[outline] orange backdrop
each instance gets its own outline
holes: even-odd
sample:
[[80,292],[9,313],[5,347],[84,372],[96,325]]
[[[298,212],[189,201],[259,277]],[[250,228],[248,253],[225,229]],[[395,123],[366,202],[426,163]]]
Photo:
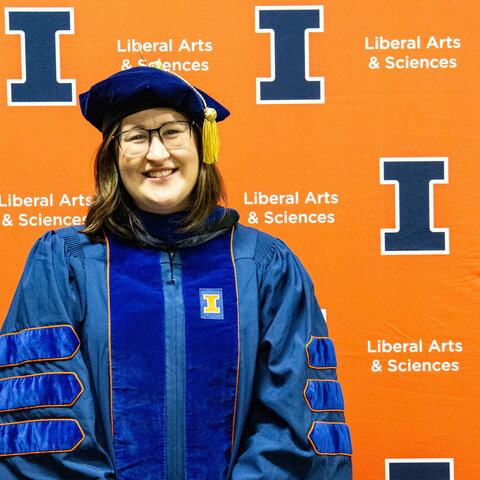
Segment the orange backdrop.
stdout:
[[[335,342],[354,448],[354,477],[360,480],[389,479],[388,459],[450,459],[450,479],[477,479],[480,465],[475,439],[480,425],[477,411],[480,334],[478,326],[479,163],[479,29],[477,0],[413,0],[326,0],[320,3],[289,1],[190,1],[132,3],[124,0],[49,2],[2,1],[4,28],[1,34],[0,127],[2,131],[0,193],[0,263],[2,267],[1,312],[4,317],[30,247],[36,238],[56,224],[80,223],[92,190],[92,157],[100,135],[81,117],[76,96],[99,80],[140,60],[134,42],[142,42],[147,59],[174,63],[175,70],[201,89],[210,92],[232,111],[230,119],[219,125],[222,143],[220,165],[229,192],[229,205],[239,210],[243,221],[282,238],[298,255],[314,279],[318,299],[326,311],[330,333]],[[31,46],[11,25],[20,7],[69,10],[71,32],[58,34],[59,78],[74,81],[74,105],[13,105],[8,81],[24,78]],[[317,102],[260,102],[256,83],[290,67],[283,63],[302,51],[292,42],[287,53],[275,43],[283,33],[256,25],[265,10],[317,10],[322,28],[304,32],[304,63],[308,79],[323,78],[323,94]],[[382,252],[382,230],[399,228],[397,215],[410,205],[407,220],[418,226],[425,202],[414,195],[398,199],[398,185],[384,182],[384,164],[404,164],[417,160],[443,164],[444,181],[430,182],[430,230],[446,230],[444,250]],[[292,77],[299,74],[292,65]]]

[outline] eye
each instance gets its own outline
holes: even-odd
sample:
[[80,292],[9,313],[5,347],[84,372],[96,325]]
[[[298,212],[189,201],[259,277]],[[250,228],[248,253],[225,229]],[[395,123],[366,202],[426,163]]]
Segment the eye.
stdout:
[[148,142],[149,140],[149,134],[146,130],[140,129],[135,129],[122,133],[121,140],[121,141],[125,142],[134,143],[141,143]]
[[175,136],[183,132],[179,128],[171,127],[167,129],[163,131],[162,130],[162,135],[165,136]]
[[172,138],[182,134],[188,129],[188,124],[183,122],[175,122],[164,125],[161,129],[160,132],[162,137],[165,138]]

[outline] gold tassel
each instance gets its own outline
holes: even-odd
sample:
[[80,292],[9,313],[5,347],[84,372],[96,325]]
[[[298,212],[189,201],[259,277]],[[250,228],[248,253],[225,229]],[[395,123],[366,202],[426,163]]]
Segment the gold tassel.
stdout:
[[220,145],[217,125],[216,120],[217,113],[215,109],[206,107],[204,111],[204,117],[202,138],[203,150],[203,162],[207,164],[217,164]]
[[164,70],[163,65],[160,59],[159,60],[150,62],[148,65],[148,66],[156,68],[162,70]]

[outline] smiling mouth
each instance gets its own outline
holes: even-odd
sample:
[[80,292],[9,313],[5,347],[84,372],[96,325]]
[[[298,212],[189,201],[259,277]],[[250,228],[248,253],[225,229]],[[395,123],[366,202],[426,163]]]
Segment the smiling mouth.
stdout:
[[169,170],[152,171],[148,171],[143,174],[145,176],[149,178],[158,178],[167,177],[171,175],[177,171],[179,169],[167,169]]

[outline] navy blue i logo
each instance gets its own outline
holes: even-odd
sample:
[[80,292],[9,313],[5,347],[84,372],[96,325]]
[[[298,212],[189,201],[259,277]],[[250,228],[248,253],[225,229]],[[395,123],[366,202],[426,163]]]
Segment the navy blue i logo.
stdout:
[[395,228],[389,228],[381,229],[381,251],[382,255],[421,254],[449,254],[449,228],[434,228],[434,184],[448,183],[448,157],[411,157],[406,158],[380,158],[380,184],[395,184]]
[[440,458],[438,459],[386,459],[386,471],[385,480],[454,480],[454,473],[453,458],[448,458],[444,459]]
[[257,78],[257,104],[325,103],[325,85],[324,77],[310,77],[309,66],[310,55],[309,50],[309,32],[324,32],[324,13],[323,6],[315,6],[267,6],[255,7],[256,23],[256,32],[270,32],[271,77],[263,78]]
[[7,80],[7,104],[11,106],[76,105],[75,79],[61,79],[60,56],[60,34],[74,34],[73,8],[5,8],[5,28],[6,34],[18,34],[21,38],[21,54],[22,76],[20,80]]

